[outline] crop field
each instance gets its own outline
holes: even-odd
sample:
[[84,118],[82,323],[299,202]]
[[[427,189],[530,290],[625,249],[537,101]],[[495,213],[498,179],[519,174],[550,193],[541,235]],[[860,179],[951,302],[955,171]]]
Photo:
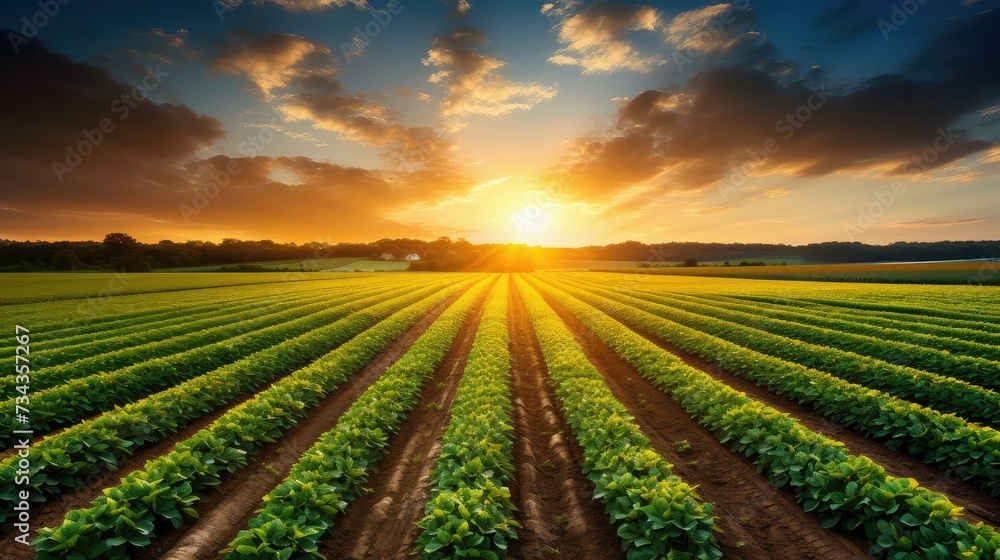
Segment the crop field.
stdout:
[[[710,263],[714,266],[685,267],[675,266],[654,266],[647,268],[637,268],[626,271],[654,275],[705,276],[773,280],[800,280],[830,282],[909,284],[961,284],[981,286],[985,285],[1000,286],[1000,261],[992,260],[925,263],[799,264],[791,260],[787,262],[788,266],[719,266],[720,263]],[[601,266],[584,267],[589,270],[622,272],[626,264]],[[760,259],[771,265],[782,264],[770,259]]]
[[0,343],[4,372],[0,410],[0,559],[228,559],[560,558],[583,559],[1000,559],[1000,366],[1000,294],[995,287],[830,283],[595,272],[523,273],[146,274],[123,280],[106,274],[16,275],[0,301],[0,315],[10,334]]

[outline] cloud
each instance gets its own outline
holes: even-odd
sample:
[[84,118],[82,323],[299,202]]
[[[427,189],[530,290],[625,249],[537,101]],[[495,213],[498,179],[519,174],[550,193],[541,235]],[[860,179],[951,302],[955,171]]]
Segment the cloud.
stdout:
[[429,78],[429,82],[441,84],[448,92],[441,104],[441,114],[445,117],[455,117],[473,115],[500,116],[519,110],[527,110],[541,102],[556,97],[555,88],[538,83],[510,81],[495,72],[505,66],[505,62],[477,51],[478,46],[489,42],[483,33],[470,27],[460,27],[437,37],[423,62],[424,65],[440,69]]
[[382,148],[386,164],[412,169],[422,166],[444,166],[455,143],[446,141],[429,128],[404,126],[401,113],[382,104],[379,96],[366,91],[347,92],[337,77],[339,71],[328,47],[318,41],[294,35],[271,33],[259,34],[239,29],[216,47],[217,53],[212,60],[216,68],[233,73],[245,74],[266,100],[273,102],[278,112],[289,122],[308,122],[315,129],[337,133],[341,139],[366,146]]
[[886,224],[889,227],[914,228],[937,227],[965,225],[985,222],[989,220],[985,218],[961,218],[963,219],[943,220],[917,220],[911,221],[893,222]]
[[[995,29],[1000,25],[999,12],[992,10],[968,19],[940,36],[896,73],[860,80],[833,91],[809,79],[774,76],[767,68],[730,66],[714,68],[699,73],[685,87],[643,91],[621,106],[614,125],[602,137],[581,139],[565,163],[548,171],[552,174],[568,178],[578,198],[600,200],[639,184],[657,188],[662,193],[705,189],[726,178],[733,169],[744,168],[749,176],[776,174],[804,177],[837,174],[868,174],[913,175],[937,168],[997,145],[958,127],[965,117],[996,105],[1000,97],[1000,74],[988,59],[996,49]],[[772,153],[764,152],[770,138]]]
[[661,15],[657,10],[649,6],[639,6],[608,2],[593,4],[576,13],[577,2],[572,3],[546,4],[540,9],[543,14],[558,21],[555,27],[559,42],[567,45],[556,51],[548,60],[554,64],[580,66],[585,74],[630,70],[638,72],[648,72],[665,61],[658,55],[644,55],[631,44],[630,34],[637,31],[660,32],[663,26]]
[[744,26],[755,19],[756,13],[747,5],[740,5],[729,3],[724,3],[684,12],[673,18],[665,27],[667,42],[673,45],[676,49],[685,53],[725,53],[740,45],[756,43],[761,35],[755,32],[739,33]]
[[[134,103],[132,93],[135,84],[122,83],[104,68],[89,64],[73,62],[64,56],[52,53],[36,42],[31,42],[17,55],[10,51],[0,52],[0,75],[5,83],[17,83],[18,87],[3,88],[0,92],[0,106],[6,107],[4,122],[11,132],[0,137],[0,157],[8,163],[26,168],[36,164],[44,166],[51,176],[50,162],[66,157],[67,145],[75,145],[86,139],[81,131],[90,131],[93,138],[102,119],[108,119],[113,126],[111,133],[102,133],[92,152],[80,166],[81,175],[90,167],[128,165],[141,161],[147,165],[191,156],[200,148],[223,136],[222,124],[213,117],[198,114],[185,105],[152,102],[147,97]],[[167,74],[158,78],[164,83],[170,82]],[[135,106],[131,108],[122,99],[124,95]]]
[[728,212],[733,210],[733,208],[728,206],[713,206],[700,209],[693,212],[692,215],[698,216],[705,215],[709,215],[721,213]]
[[183,48],[187,47],[186,39],[187,41],[188,31],[182,28],[173,34],[165,32],[160,28],[151,28],[144,34],[148,37],[159,39],[164,46],[175,48]]
[[216,53],[211,60],[213,67],[225,73],[244,75],[252,82],[265,100],[273,99],[272,90],[286,87],[295,80],[308,86],[324,83],[328,87],[337,88],[337,83],[331,80],[335,70],[330,64],[330,48],[320,42],[296,35],[277,33],[255,33],[241,29],[233,32],[222,42],[216,46]]
[[[13,209],[12,222],[4,224],[4,230],[45,235],[64,234],[74,239],[82,234],[73,227],[89,228],[87,233],[108,227],[103,219],[127,219],[136,224],[152,214],[162,214],[177,208],[170,195],[188,186],[183,165],[197,158],[200,151],[225,135],[220,122],[213,117],[197,114],[185,105],[153,102],[147,98],[136,102],[132,96],[133,85],[121,82],[103,67],[71,61],[67,57],[49,52],[37,40],[23,46],[17,55],[9,51],[0,52],[0,80],[19,86],[0,90],[0,106],[5,107],[4,121],[12,132],[0,138],[0,194],[6,207]],[[134,104],[126,113],[123,95]],[[57,178],[53,164],[66,167]]]
[[450,5],[450,16],[454,19],[460,19],[466,16],[471,11],[472,5],[468,0],[448,0]]
[[[366,0],[254,0],[254,4],[258,5],[269,2],[292,12],[309,11],[320,11],[332,8],[342,8],[348,6],[353,6],[359,10],[372,9]],[[226,10],[230,11],[238,7],[243,4],[243,0],[220,0]]]
[[316,93],[296,93],[283,96],[279,101],[278,109],[289,121],[309,120],[317,128],[339,133],[343,139],[353,141],[369,146],[385,146],[392,141],[399,114],[385,107],[375,104],[362,95],[343,95]]
[[419,167],[441,169],[452,167],[451,154],[456,147],[456,143],[444,139],[433,129],[426,127],[408,127],[402,124],[402,114],[379,104],[369,95],[362,92],[348,95],[329,93],[300,92],[285,94],[279,100],[278,109],[289,122],[309,121],[314,128],[338,133],[342,139],[355,142],[365,146],[383,148],[382,155],[386,164],[397,168],[413,170]]
[[[204,157],[224,134],[218,119],[197,114],[185,106],[141,100],[125,119],[119,120],[110,105],[133,88],[98,66],[74,62],[31,41],[17,54],[0,51],[0,78],[19,87],[0,90],[6,123],[15,131],[0,138],[0,196],[4,200],[2,236],[10,238],[100,238],[110,230],[130,231],[147,241],[229,237],[234,235],[262,238],[279,233],[289,240],[314,239],[328,236],[333,240],[368,240],[388,236],[432,237],[438,232],[385,217],[418,204],[459,196],[475,187],[476,182],[455,171],[446,157],[453,146],[428,128],[405,128],[389,117],[388,158],[397,158],[399,169],[366,169],[323,162],[301,157]],[[66,156],[66,147],[84,140],[81,130],[94,131],[103,118],[110,118],[116,127],[60,182],[53,173],[52,162]],[[286,131],[282,124],[252,124],[310,142],[309,134]],[[179,205],[193,206],[199,193],[207,203],[185,221]],[[239,171],[227,173],[233,164]]]

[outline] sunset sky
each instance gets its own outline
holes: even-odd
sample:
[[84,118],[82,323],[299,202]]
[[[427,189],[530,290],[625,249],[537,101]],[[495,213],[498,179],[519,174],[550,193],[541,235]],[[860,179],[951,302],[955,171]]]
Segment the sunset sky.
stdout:
[[631,240],[805,243],[844,240],[868,242],[1000,238],[1000,0],[762,1],[753,3],[434,0],[212,0],[157,2],[32,1],[5,2],[0,9],[1,47],[0,238],[23,240],[101,239],[109,231],[126,231],[142,241],[237,238],[303,242],[368,241],[386,237],[464,237],[472,241],[578,246]]

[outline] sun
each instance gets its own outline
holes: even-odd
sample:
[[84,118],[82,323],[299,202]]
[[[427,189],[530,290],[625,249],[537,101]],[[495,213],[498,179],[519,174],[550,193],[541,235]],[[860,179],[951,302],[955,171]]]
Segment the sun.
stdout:
[[533,245],[545,245],[550,243],[555,237],[552,214],[539,206],[531,205],[522,208],[511,216],[511,220],[514,232],[514,237],[517,242]]

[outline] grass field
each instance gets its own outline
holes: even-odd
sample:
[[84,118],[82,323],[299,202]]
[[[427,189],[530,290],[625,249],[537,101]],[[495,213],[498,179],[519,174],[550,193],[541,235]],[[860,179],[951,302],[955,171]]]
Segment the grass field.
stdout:
[[829,282],[864,282],[887,283],[1000,285],[1000,262],[949,262],[944,263],[886,264],[816,264],[777,266],[728,266],[632,268],[618,267],[587,267],[591,270],[605,270],[615,272],[627,271],[642,274],[690,276],[709,276],[739,278],[780,280],[809,280]]
[[359,260],[336,267],[323,270],[329,272],[346,272],[359,271],[363,272],[384,271],[406,271],[409,267],[410,262],[386,261]]
[[[324,270],[343,266],[363,260],[357,257],[340,257],[336,258],[294,259],[249,262],[244,264],[260,266],[269,269],[285,269],[315,271]],[[205,272],[218,271],[221,265],[212,265],[210,266],[167,268],[161,270],[165,272]]]
[[63,273],[45,272],[41,273],[16,273],[3,275],[4,293],[0,295],[0,303],[17,303],[65,299],[88,298],[106,299],[110,296],[155,292],[169,292],[223,286],[236,286],[267,283],[280,283],[321,280],[328,277],[320,274],[292,272],[258,273],[200,273],[180,274],[164,272],[142,273],[109,273],[99,272],[82,274],[73,272]]
[[[594,260],[544,260],[538,264],[538,270],[588,270],[611,269],[630,269],[642,266],[652,268],[668,268],[682,264],[684,260],[676,261],[626,261]],[[765,263],[767,265],[779,265],[783,263],[790,265],[820,264],[800,257],[763,257],[749,260]],[[700,264],[712,266],[723,266],[725,261],[706,261]],[[740,259],[734,259],[730,264],[737,265]]]
[[[11,336],[0,344],[6,368],[0,417],[0,550],[4,559],[41,558],[408,558],[544,558],[999,558],[1000,549],[1000,381],[1000,290],[990,287],[807,282],[654,274],[565,272],[521,273],[139,274],[122,290],[106,290],[112,275],[10,274],[0,314]],[[22,490],[31,509],[28,536],[15,524]],[[27,426],[33,430],[26,458],[12,446]]]

